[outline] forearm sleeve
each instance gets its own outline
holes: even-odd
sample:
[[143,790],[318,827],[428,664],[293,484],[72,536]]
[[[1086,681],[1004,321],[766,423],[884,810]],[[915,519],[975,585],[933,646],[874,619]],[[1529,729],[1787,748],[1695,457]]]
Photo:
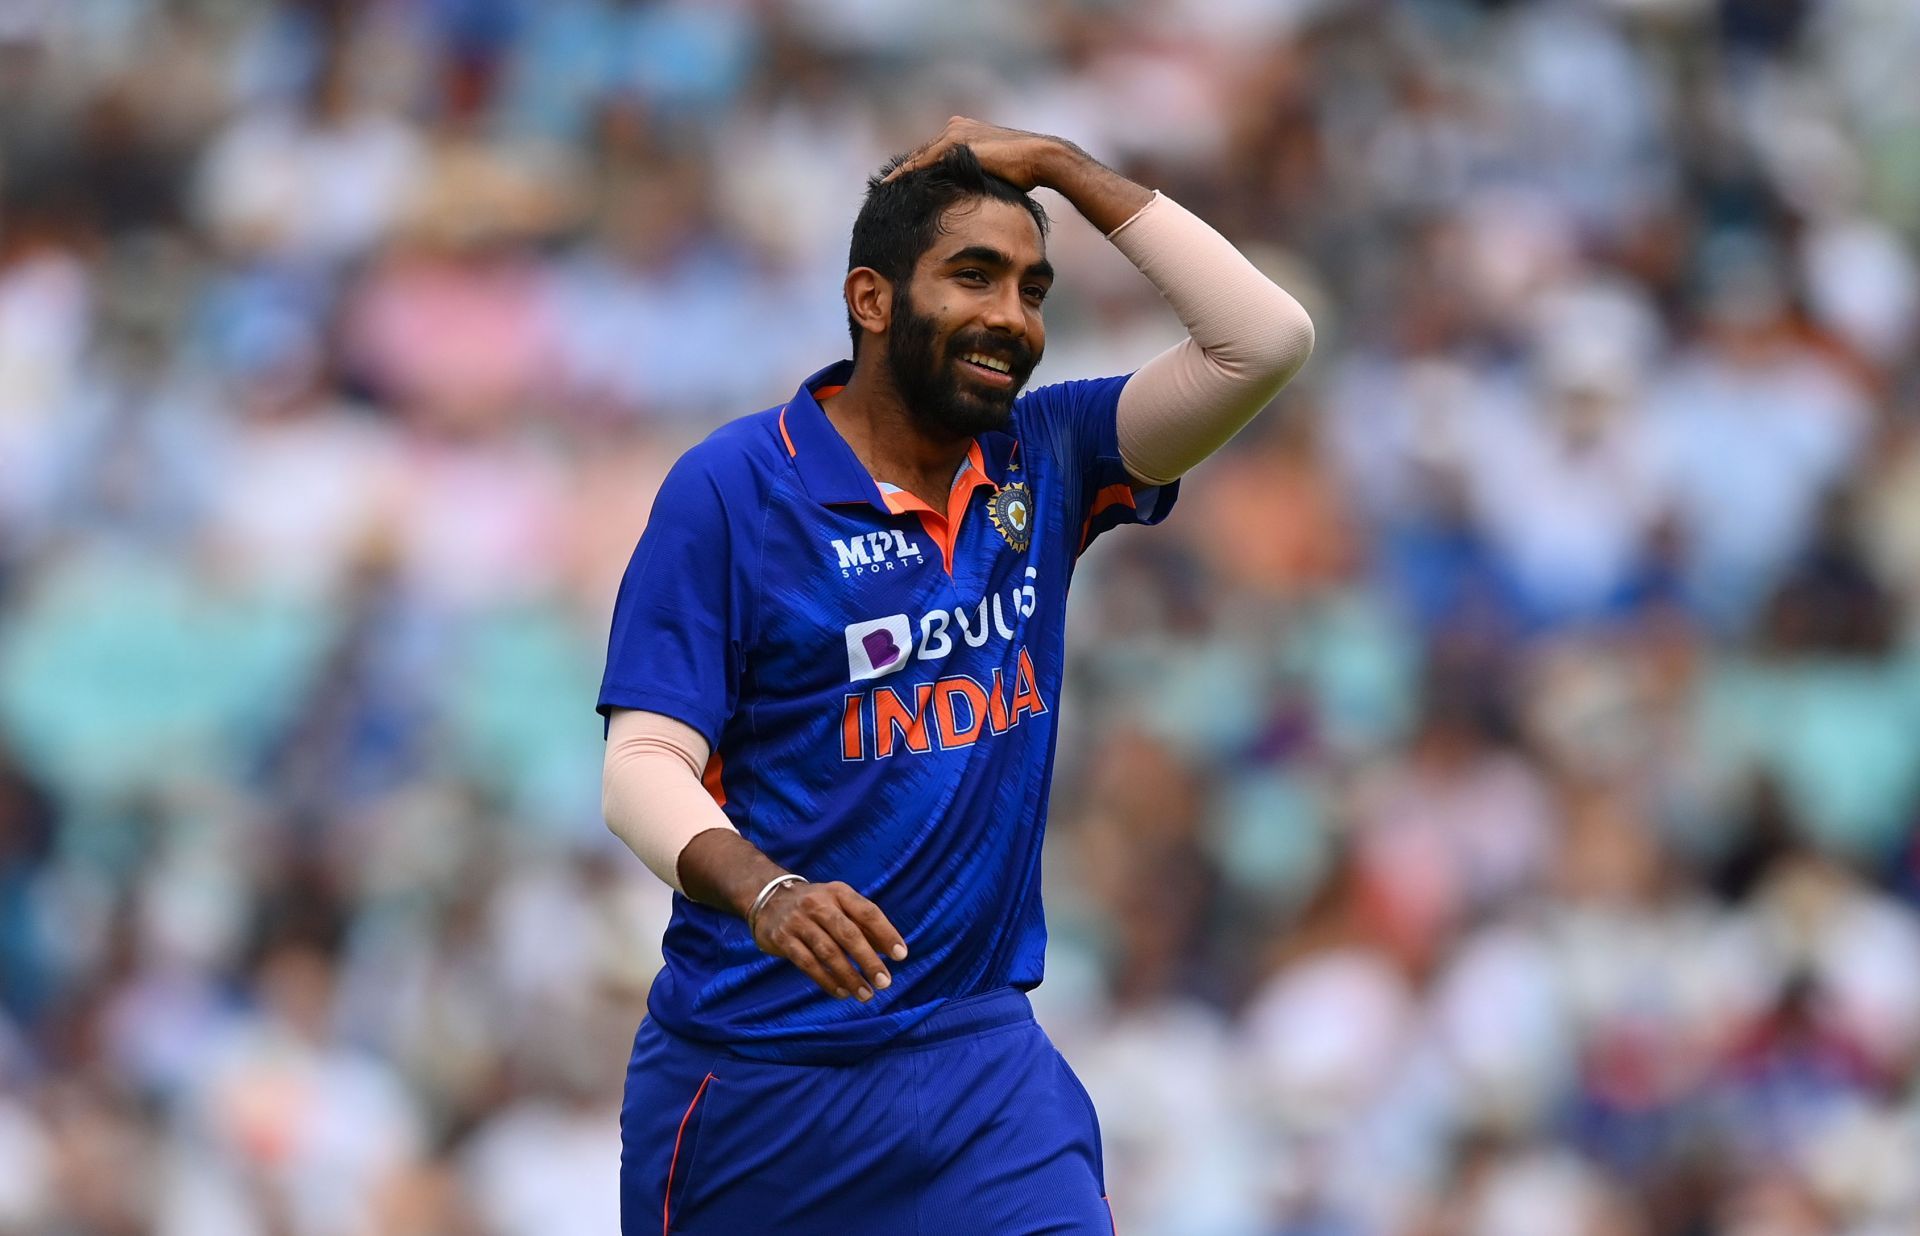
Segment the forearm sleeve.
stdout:
[[638,710],[614,710],[610,721],[603,772],[603,810],[608,827],[661,879],[684,894],[676,866],[682,850],[697,834],[716,828],[738,832],[701,781],[710,752],[706,741],[690,726],[661,714]]
[[1149,485],[1168,484],[1228,441],[1292,378],[1313,350],[1314,328],[1305,310],[1208,224],[1159,193],[1108,238],[1153,283],[1188,330],[1190,337],[1146,363],[1123,387],[1117,410],[1120,455],[1132,477]]

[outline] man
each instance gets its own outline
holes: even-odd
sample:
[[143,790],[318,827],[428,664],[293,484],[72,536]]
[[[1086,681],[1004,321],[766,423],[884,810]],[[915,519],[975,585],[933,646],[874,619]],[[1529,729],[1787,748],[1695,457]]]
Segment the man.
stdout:
[[[1066,587],[1078,555],[1106,529],[1164,518],[1183,472],[1233,435],[1304,362],[1313,338],[1305,312],[1201,221],[1059,139],[954,118],[937,138],[874,179],[854,227],[845,293],[855,357],[814,374],[785,405],[728,424],[682,456],[664,483],[619,594],[599,707],[610,719],[604,795],[609,826],[678,893],[646,1019],[637,1034],[622,1111],[624,1233],[987,1236],[1111,1232],[1095,1117],[1084,1091],[1034,1021],[1024,992],[1040,982],[1044,940],[1039,869],[1061,681]],[[1054,188],[1154,281],[1192,336],[1133,374],[1018,392],[1044,349],[1042,306],[1053,279],[1035,186]]]

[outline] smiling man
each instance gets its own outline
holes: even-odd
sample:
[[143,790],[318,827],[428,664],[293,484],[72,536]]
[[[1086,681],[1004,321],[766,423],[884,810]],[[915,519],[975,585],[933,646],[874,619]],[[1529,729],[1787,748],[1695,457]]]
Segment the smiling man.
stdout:
[[[1039,875],[1062,675],[1066,589],[1079,555],[1107,529],[1164,518],[1185,471],[1231,437],[1300,368],[1313,344],[1306,313],[1202,221],[1059,139],[954,118],[940,136],[873,179],[854,227],[845,290],[854,357],[810,376],[785,404],[728,424],[685,454],[665,481],[619,593],[599,707],[609,720],[604,792],[607,823],[677,893],[659,974],[634,1046],[622,1110],[624,1233],[1014,1236],[1111,1232],[1096,1123],[1084,1091],[1034,1020],[1025,992],[1040,983],[1045,939]],[[1134,373],[1020,391],[1044,350],[1043,306],[1054,280],[1036,185],[1057,190],[1156,285],[1191,336]]]

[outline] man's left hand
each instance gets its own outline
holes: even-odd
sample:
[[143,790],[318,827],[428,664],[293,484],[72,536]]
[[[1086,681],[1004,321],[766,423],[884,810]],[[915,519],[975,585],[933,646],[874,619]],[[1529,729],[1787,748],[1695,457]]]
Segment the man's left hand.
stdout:
[[1086,158],[1079,148],[1058,137],[999,127],[966,117],[954,116],[936,138],[913,151],[901,165],[886,176],[887,182],[935,163],[951,148],[964,144],[971,149],[984,170],[1027,191],[1037,187],[1053,187],[1048,178],[1048,170],[1057,163],[1063,152]]
[[889,182],[938,162],[953,146],[967,145],[985,171],[1028,192],[1039,186],[1059,192],[1091,223],[1104,234],[1110,234],[1151,201],[1151,191],[1105,167],[1074,143],[1058,137],[1002,127],[955,115],[936,138],[912,152],[885,180]]

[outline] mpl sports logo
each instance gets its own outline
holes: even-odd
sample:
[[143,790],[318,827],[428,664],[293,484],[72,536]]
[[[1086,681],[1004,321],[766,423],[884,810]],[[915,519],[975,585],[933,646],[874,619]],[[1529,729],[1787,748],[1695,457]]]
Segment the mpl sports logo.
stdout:
[[845,539],[835,538],[831,540],[843,578],[883,571],[892,571],[908,565],[920,565],[925,559],[922,549],[897,528],[866,533]]

